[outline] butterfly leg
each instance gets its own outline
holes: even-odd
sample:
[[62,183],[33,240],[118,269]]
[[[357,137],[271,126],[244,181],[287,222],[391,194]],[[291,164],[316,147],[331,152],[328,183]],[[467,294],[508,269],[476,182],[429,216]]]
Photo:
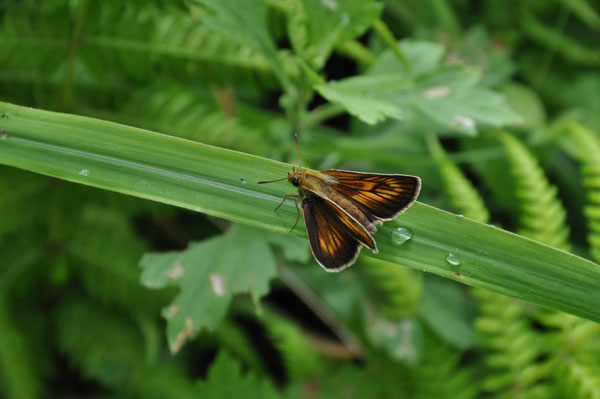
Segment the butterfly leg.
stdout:
[[294,197],[294,201],[297,211],[297,217],[295,223],[291,229],[290,230],[291,233],[296,227],[299,221],[300,211],[298,204],[299,199],[300,201],[301,195],[300,197],[299,195]]
[[274,210],[275,211],[277,211],[283,204],[287,199],[287,198],[291,197],[295,200],[296,204],[296,208],[297,206],[297,201],[301,199],[301,197],[300,195],[292,194],[285,194],[282,200],[279,204]]
[[279,205],[276,207],[274,211],[277,211],[289,197],[293,198],[296,207],[297,213],[297,217],[295,223],[291,229],[290,232],[292,232],[296,227],[299,221],[300,211],[298,204],[298,201],[302,199],[302,196],[294,194],[286,194],[283,198]]

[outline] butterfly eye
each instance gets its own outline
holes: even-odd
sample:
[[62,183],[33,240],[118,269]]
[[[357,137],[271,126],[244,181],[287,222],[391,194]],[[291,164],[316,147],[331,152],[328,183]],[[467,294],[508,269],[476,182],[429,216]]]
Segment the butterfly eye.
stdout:
[[294,186],[298,187],[300,183],[298,177],[293,177],[295,178],[292,178],[291,182]]

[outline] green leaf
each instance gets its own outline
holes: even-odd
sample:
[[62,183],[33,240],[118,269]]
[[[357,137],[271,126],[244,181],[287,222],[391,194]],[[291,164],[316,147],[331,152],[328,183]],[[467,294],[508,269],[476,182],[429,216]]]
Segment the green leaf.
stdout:
[[283,252],[285,259],[292,262],[307,263],[311,256],[309,248],[308,242],[297,237],[270,232],[263,232],[262,234],[265,240],[270,243],[280,247]]
[[176,353],[186,341],[202,329],[214,331],[226,313],[233,295],[240,293],[249,292],[255,301],[268,292],[268,281],[276,275],[275,261],[262,235],[254,229],[243,226],[234,226],[224,235],[198,243],[193,243],[185,251],[162,254],[145,254],[140,263],[144,270],[141,279],[142,284],[151,288],[161,288],[172,285],[180,287],[181,292],[170,306],[163,313],[168,320],[167,333],[170,349]]
[[469,303],[460,287],[455,284],[437,279],[426,279],[426,289],[423,290],[423,296],[420,305],[420,314],[430,327],[441,339],[462,350],[472,347],[475,343],[475,338],[468,312],[469,310]]
[[332,82],[326,85],[317,86],[316,89],[321,95],[331,102],[338,103],[345,107],[349,113],[357,117],[366,123],[373,125],[383,121],[387,118],[401,119],[404,117],[404,113],[400,107],[384,99],[378,97],[393,90],[399,90],[401,86],[406,86],[410,83],[406,79],[393,75],[381,75],[379,76],[369,76],[348,78],[338,82]]
[[279,398],[280,396],[271,384],[265,380],[260,380],[253,374],[242,375],[241,369],[241,365],[223,351],[221,351],[209,369],[206,380],[198,382],[196,386],[199,398],[224,399],[239,397],[242,392],[244,398],[253,399],[260,399]]
[[[488,89],[477,85],[482,75],[476,70],[468,67],[439,63],[441,49],[436,45],[407,42],[400,45],[402,49],[407,48],[406,54],[410,61],[416,65],[415,72],[408,72],[396,58],[384,52],[371,71],[370,75],[354,77],[315,87],[321,95],[332,102],[341,104],[352,114],[369,124],[374,124],[381,121],[387,117],[396,119],[419,112],[435,123],[449,130],[453,130],[465,134],[476,134],[478,124],[497,126],[521,122],[521,117],[507,104],[502,96]],[[416,55],[422,56],[425,60],[420,60]]]
[[521,84],[513,83],[503,87],[502,92],[505,96],[508,103],[521,115],[526,127],[534,127],[532,128],[543,126],[546,122],[546,114],[543,103],[537,93],[530,88]]
[[[10,117],[0,119],[0,129],[7,132],[0,141],[0,162],[17,167],[67,180],[163,202],[275,232],[288,234],[296,219],[297,211],[292,201],[287,201],[277,212],[273,211],[285,193],[290,193],[294,189],[286,182],[258,185],[254,182],[285,177],[292,165],[95,119],[38,110],[0,103],[0,114],[8,112]],[[430,272],[471,285],[498,292],[600,322],[600,268],[597,264],[518,235],[437,209],[421,203],[417,203],[395,220],[384,224],[375,235],[380,254],[363,251],[362,256],[376,257],[396,264]],[[402,244],[396,244],[392,238],[394,230],[400,227],[410,230],[413,238]],[[306,238],[306,231],[302,222],[291,234]],[[257,256],[244,253],[244,261],[256,262]]]
[[247,44],[252,46],[263,54],[270,63],[273,70],[283,85],[286,86],[287,82],[287,78],[283,70],[283,67],[277,53],[277,49],[267,29],[267,8],[263,0],[237,0],[231,1],[209,0],[194,0],[207,7],[208,11],[203,17],[203,21],[206,26],[220,32],[235,41]]
[[297,1],[288,13],[288,31],[290,35],[290,39],[295,51],[317,69],[321,69],[335,47],[341,43],[355,38],[363,34],[380,16],[384,6],[377,1],[349,0],[331,0],[327,1],[315,0]]

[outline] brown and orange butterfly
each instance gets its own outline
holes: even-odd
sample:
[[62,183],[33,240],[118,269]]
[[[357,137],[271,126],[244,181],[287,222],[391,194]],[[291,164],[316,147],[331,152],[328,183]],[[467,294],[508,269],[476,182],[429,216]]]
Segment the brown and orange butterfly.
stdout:
[[[353,264],[364,245],[375,253],[379,251],[371,234],[377,231],[375,225],[392,219],[403,212],[415,202],[420,190],[421,182],[419,177],[399,174],[376,174],[332,169],[319,172],[302,169],[300,160],[299,166],[292,169],[285,178],[269,181],[257,182],[261,184],[287,180],[298,188],[299,195],[286,194],[276,210],[290,197],[294,198],[298,214],[292,230],[296,227],[299,217],[298,201],[300,200],[312,252],[316,260],[326,271],[333,272],[340,271]],[[300,158],[298,145],[298,157]]]

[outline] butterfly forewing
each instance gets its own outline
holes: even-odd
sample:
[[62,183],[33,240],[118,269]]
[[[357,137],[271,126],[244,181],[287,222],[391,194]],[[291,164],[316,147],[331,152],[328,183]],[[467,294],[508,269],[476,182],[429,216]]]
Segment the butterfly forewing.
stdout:
[[338,271],[353,263],[359,253],[361,245],[355,234],[360,234],[361,239],[366,239],[364,235],[368,236],[370,240],[365,245],[372,244],[375,249],[375,243],[371,236],[365,231],[363,227],[334,205],[322,198],[315,196],[308,196],[302,200],[302,206],[306,228],[308,233],[311,249],[316,260],[328,271]]
[[387,174],[376,174],[337,170],[324,170],[323,174],[333,177],[332,187],[337,191],[358,203],[366,214],[371,215],[382,220],[390,220],[410,206],[416,199],[420,190],[420,179],[414,176]]

